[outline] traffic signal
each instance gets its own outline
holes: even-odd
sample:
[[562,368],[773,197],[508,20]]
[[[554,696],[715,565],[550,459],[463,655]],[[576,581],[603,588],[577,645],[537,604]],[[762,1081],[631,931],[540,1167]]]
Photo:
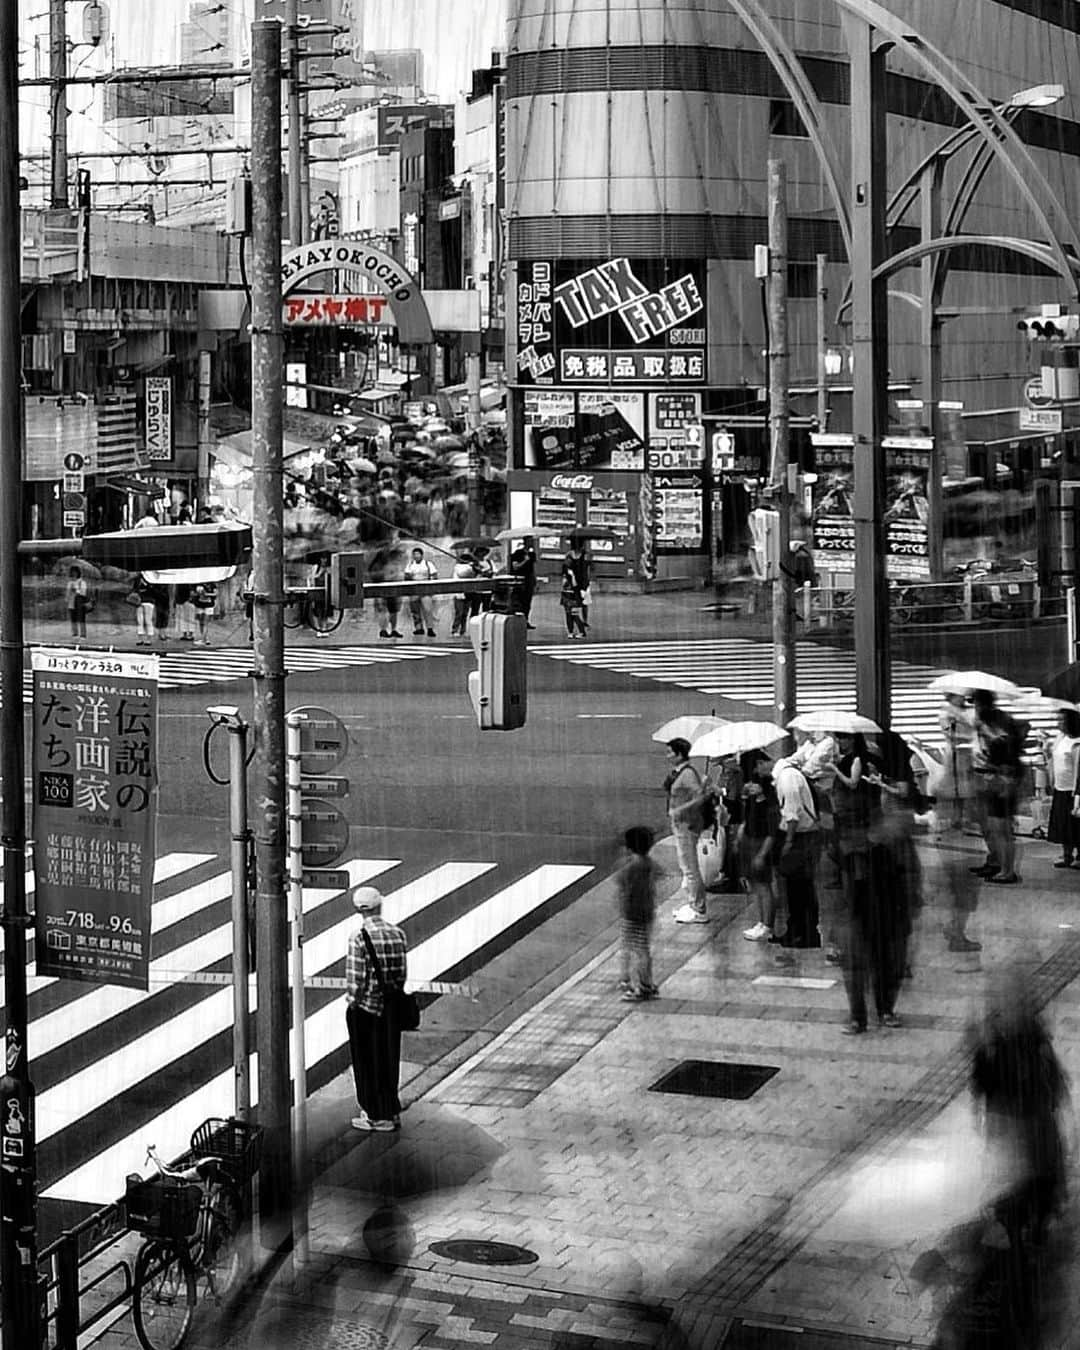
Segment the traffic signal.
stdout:
[[360,551],[332,553],[330,571],[330,603],[333,609],[360,609],[363,605],[364,553]]
[[1060,306],[1044,306],[1039,314],[1030,316],[1017,323],[1018,330],[1024,333],[1029,340],[1037,340],[1063,342],[1080,342],[1080,314],[1059,313]]
[[478,661],[478,668],[468,675],[468,689],[480,729],[508,730],[525,725],[527,708],[526,661],[527,622],[523,615],[486,612],[472,618],[468,622],[469,637]]

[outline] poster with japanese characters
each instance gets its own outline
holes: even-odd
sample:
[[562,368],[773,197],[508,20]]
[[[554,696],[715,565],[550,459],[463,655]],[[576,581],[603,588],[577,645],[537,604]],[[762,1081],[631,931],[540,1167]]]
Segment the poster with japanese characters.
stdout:
[[147,989],[157,801],[157,751],[156,740],[158,661],[156,656],[41,649],[33,650],[32,768],[36,965],[38,975]]

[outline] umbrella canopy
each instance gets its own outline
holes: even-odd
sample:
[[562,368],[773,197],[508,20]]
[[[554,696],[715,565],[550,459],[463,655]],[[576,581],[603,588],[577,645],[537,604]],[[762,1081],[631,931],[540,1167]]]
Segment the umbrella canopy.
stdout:
[[469,466],[469,457],[467,453],[462,451],[453,451],[446,454],[441,453],[439,456],[446,468],[456,470],[467,471]]
[[727,725],[727,720],[713,715],[688,714],[678,716],[666,722],[653,733],[651,739],[656,742],[665,744],[674,739],[684,739],[692,744],[703,736],[719,727]]
[[966,670],[947,673],[930,682],[928,689],[934,692],[964,695],[969,694],[976,690],[985,690],[997,696],[1016,697],[1022,692],[1015,683],[990,673],[976,670]]
[[856,713],[841,709],[820,709],[798,715],[788,723],[789,729],[809,732],[816,731],[850,734],[880,734],[882,730],[878,724],[870,719]]
[[616,532],[605,526],[583,526],[581,527],[572,527],[559,532],[572,540],[586,541],[591,539],[602,540],[613,540],[617,538]]
[[485,549],[489,551],[495,550],[498,546],[497,541],[486,537],[467,537],[454,540],[450,545],[451,551],[472,551],[476,549]]
[[216,584],[226,581],[235,575],[237,568],[233,566],[201,567],[182,569],[170,569],[144,570],[141,575],[148,583],[165,585],[174,584],[195,585],[209,583]]
[[537,526],[526,526],[510,527],[499,531],[495,537],[500,542],[536,538],[540,531]]
[[440,434],[434,438],[432,443],[435,449],[439,451],[458,451],[466,449],[465,442],[461,437],[451,434]]
[[376,465],[371,460],[365,457],[358,457],[348,462],[349,467],[353,473],[368,473],[373,474],[377,472]]
[[83,579],[101,581],[102,575],[99,569],[81,557],[75,556],[70,556],[59,560],[54,567],[57,573],[67,574],[71,568],[75,568]]
[[1025,714],[1053,714],[1062,710],[1077,711],[1077,704],[1066,699],[1050,696],[1036,692],[1023,692],[1019,698],[1010,704],[1010,711]]
[[785,738],[788,734],[783,728],[770,721],[731,722],[710,731],[691,744],[691,754],[717,759],[765,748]]

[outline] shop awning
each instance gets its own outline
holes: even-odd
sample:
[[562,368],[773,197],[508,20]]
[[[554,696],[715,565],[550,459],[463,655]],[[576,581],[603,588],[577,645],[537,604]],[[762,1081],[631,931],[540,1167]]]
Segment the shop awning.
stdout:
[[1080,421],[1074,408],[1063,408],[1063,429],[1060,433],[1051,431],[1020,429],[1018,412],[990,413],[978,413],[963,417],[963,427],[968,446],[981,446],[988,449],[1001,448],[1020,443],[1044,442],[1080,430]]
[[[252,431],[250,429],[237,432],[219,439],[211,451],[217,462],[235,469],[250,469],[253,461]],[[312,447],[310,441],[304,441],[283,434],[283,454],[287,456],[296,454]]]

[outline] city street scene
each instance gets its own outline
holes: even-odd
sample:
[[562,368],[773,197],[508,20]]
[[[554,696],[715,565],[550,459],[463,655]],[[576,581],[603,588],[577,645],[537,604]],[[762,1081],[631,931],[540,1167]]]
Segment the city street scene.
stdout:
[[5,1063],[0,1089],[0,1350],[624,1350],[1074,1350],[1080,1314],[1080,4],[1067,0],[183,0],[8,0],[0,9],[0,438],[0,932]]

